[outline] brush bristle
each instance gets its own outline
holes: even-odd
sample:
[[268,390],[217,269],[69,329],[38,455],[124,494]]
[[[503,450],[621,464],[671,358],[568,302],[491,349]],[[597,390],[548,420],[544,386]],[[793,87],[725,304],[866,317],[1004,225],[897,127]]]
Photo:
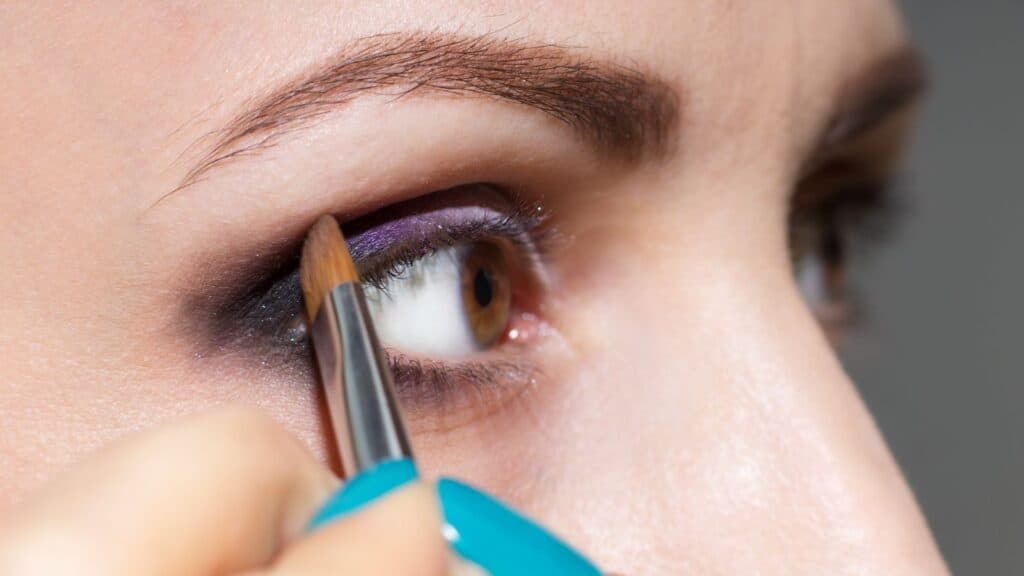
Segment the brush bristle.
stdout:
[[300,267],[300,280],[304,296],[307,313],[311,322],[315,317],[326,295],[339,284],[358,281],[358,273],[353,263],[337,221],[332,215],[326,215],[321,217],[308,233],[302,252]]

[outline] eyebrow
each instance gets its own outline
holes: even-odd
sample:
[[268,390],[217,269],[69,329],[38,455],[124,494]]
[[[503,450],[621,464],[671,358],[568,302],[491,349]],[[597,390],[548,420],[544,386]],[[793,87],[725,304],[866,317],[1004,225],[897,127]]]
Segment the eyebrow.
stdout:
[[612,152],[628,160],[664,153],[675,134],[680,104],[679,93],[660,79],[624,65],[592,60],[566,48],[551,44],[536,44],[490,35],[470,37],[448,34],[385,34],[362,38],[345,47],[324,65],[276,89],[236,115],[225,127],[206,136],[214,142],[184,178],[177,189],[190,185],[215,168],[237,158],[271,147],[284,135],[304,127],[362,95],[385,93],[397,98],[427,92],[490,97],[539,110],[574,130],[597,149]]
[[863,72],[854,76],[840,89],[836,110],[821,133],[814,153],[804,166],[812,166],[822,157],[880,126],[885,122],[910,108],[925,92],[928,84],[926,67],[920,55],[911,46],[905,46],[878,59]]

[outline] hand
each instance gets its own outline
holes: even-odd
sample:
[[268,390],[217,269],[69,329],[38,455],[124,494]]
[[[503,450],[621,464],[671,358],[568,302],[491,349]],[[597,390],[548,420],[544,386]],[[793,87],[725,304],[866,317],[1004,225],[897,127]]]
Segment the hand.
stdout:
[[46,487],[7,518],[0,532],[0,575],[190,575],[376,575],[441,576],[447,572],[447,550],[440,531],[441,520],[433,490],[421,482],[411,483],[356,513],[306,535],[303,531],[308,520],[339,484],[336,478],[313,458],[298,441],[271,419],[249,409],[229,409],[150,431],[115,443]]

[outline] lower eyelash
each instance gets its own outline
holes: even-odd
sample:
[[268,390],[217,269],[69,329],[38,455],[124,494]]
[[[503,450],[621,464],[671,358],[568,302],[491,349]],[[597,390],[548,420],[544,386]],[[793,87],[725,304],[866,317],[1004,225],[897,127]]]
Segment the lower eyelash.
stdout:
[[493,413],[537,386],[541,374],[539,369],[524,359],[476,361],[445,361],[413,358],[387,351],[388,360],[393,374],[396,390],[408,410],[413,421],[428,422],[427,427],[437,430],[448,430]]

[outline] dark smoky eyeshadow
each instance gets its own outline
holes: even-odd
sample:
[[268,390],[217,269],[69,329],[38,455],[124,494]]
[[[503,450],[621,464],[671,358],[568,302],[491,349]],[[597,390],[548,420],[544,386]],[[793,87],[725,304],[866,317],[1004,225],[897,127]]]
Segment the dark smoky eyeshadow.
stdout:
[[[439,192],[388,207],[342,225],[353,257],[364,283],[383,289],[389,281],[432,252],[459,243],[500,237],[527,248],[530,254],[540,242],[537,230],[543,219],[543,210],[493,186],[472,185]],[[210,282],[189,300],[187,315],[198,322],[203,338],[196,355],[252,350],[260,355],[260,365],[274,365],[293,360],[309,361],[310,350],[306,335],[298,267],[302,238],[252,258],[247,268],[218,282]]]
[[291,246],[284,252],[271,256],[261,256],[253,259],[251,268],[209,284],[203,292],[191,296],[186,304],[186,317],[190,318],[188,324],[205,337],[195,339],[197,346],[196,355],[200,357],[257,348],[260,355],[260,364],[273,365],[310,355],[302,318],[302,299],[298,275],[299,246]]

